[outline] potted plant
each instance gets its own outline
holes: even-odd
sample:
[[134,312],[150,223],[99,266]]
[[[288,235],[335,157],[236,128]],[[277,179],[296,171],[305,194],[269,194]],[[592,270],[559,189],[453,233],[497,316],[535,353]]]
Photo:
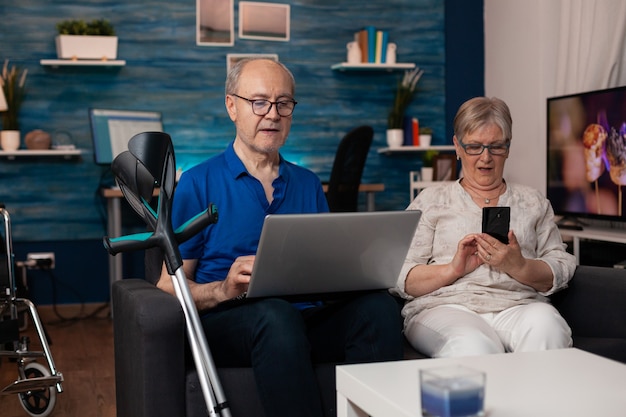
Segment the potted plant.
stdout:
[[83,59],[93,59],[108,60],[117,58],[117,51],[118,39],[115,35],[115,31],[111,23],[104,19],[100,19],[87,22],[83,20],[66,20],[58,23],[56,26],[58,33],[56,40],[57,55],[59,59],[70,59],[74,60]]
[[422,181],[428,182],[433,180],[433,166],[435,157],[438,156],[439,152],[435,150],[427,150],[424,154],[422,159],[421,178]]
[[7,109],[2,112],[2,130],[0,134],[1,147],[5,150],[18,150],[20,143],[20,129],[18,116],[25,93],[25,85],[27,74],[27,69],[20,69],[14,65],[9,69],[9,61],[5,60],[0,77],[1,87],[6,101]]
[[419,143],[421,147],[423,147],[428,148],[430,145],[432,141],[432,128],[428,127],[420,127],[419,132]]
[[389,112],[387,122],[387,140],[390,147],[399,143],[397,146],[401,145],[403,141],[403,122],[406,111],[412,100],[416,91],[417,84],[424,71],[417,67],[412,70],[405,71],[403,77],[398,81],[395,94],[393,105]]

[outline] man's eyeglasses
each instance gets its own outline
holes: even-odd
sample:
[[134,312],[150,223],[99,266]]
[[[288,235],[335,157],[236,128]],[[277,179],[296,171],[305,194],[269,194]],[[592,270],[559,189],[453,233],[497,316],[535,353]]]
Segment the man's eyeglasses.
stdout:
[[465,144],[459,141],[460,145],[468,155],[481,155],[486,148],[491,155],[505,155],[508,153],[510,146],[510,142],[508,141],[489,145],[485,145],[476,143]]
[[274,102],[264,99],[250,99],[240,96],[236,94],[230,94],[236,97],[247,101],[251,104],[253,113],[259,116],[265,116],[270,112],[273,105],[276,105],[276,109],[278,114],[282,117],[286,117],[291,116],[297,103],[295,100],[282,100]]

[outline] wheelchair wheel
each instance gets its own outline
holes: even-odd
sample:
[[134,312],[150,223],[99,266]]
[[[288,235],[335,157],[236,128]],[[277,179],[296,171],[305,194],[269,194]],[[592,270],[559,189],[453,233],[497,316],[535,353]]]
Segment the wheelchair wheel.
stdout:
[[[21,404],[25,411],[30,415],[36,417],[47,417],[52,411],[56,402],[56,390],[54,386],[50,386],[35,390],[19,393],[18,394]],[[44,366],[36,362],[32,362],[28,364],[24,368],[26,379],[31,378],[42,377],[51,375],[50,371]]]

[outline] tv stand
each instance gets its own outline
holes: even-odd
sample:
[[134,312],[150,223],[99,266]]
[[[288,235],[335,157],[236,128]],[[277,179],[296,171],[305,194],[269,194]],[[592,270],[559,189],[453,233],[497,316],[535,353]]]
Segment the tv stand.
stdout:
[[609,242],[626,244],[626,231],[623,229],[592,227],[585,227],[582,229],[571,229],[566,227],[562,227],[558,222],[557,224],[563,237],[568,236],[572,238],[573,242],[573,253],[576,258],[577,264],[580,264],[580,240],[582,239],[602,241]]
[[585,226],[589,225],[579,219],[575,217],[571,216],[564,216],[557,222],[557,226],[561,229],[574,230],[583,230]]

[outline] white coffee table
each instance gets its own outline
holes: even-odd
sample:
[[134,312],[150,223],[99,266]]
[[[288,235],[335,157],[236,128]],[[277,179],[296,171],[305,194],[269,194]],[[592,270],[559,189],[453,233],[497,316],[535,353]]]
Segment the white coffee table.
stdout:
[[418,374],[419,369],[455,365],[463,365],[486,373],[485,409],[487,417],[621,417],[626,416],[626,365],[576,349],[564,349],[540,352],[500,354],[462,358],[428,359],[338,366],[336,374],[337,390],[337,417],[412,417],[421,416]]

